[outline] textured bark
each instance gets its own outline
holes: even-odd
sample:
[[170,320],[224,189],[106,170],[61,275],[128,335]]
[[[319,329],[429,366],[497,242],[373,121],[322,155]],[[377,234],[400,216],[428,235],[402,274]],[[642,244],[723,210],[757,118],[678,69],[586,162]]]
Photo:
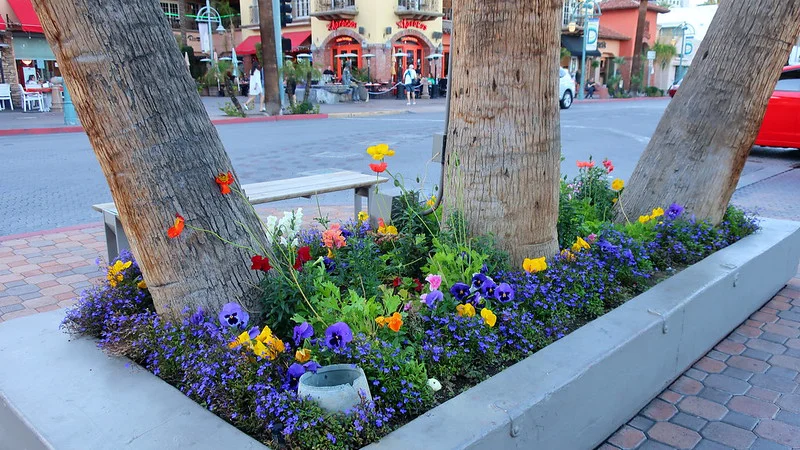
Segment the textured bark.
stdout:
[[159,313],[178,313],[185,306],[217,311],[222,303],[239,300],[252,309],[258,275],[249,269],[250,255],[207,234],[186,229],[177,239],[168,239],[166,230],[172,224],[176,213],[183,215],[187,223],[214,231],[233,242],[255,246],[239,221],[261,236],[259,221],[247,201],[235,195],[223,196],[214,181],[216,173],[232,170],[231,163],[198,95],[159,4],[150,0],[34,0],[33,4],[67,83],[76,109],[109,185],[123,225]]
[[[560,138],[558,95],[559,44],[562,0],[499,0],[489,4],[482,0],[462,0],[454,3],[452,41],[451,96],[447,145],[445,206],[448,212],[457,209],[463,212],[471,234],[493,234],[503,248],[509,252],[515,264],[527,257],[551,256],[558,251],[557,232]],[[509,30],[513,30],[514,39],[507,39]]]
[[[646,16],[648,5],[648,0],[640,0],[638,14],[637,26],[635,35],[633,59],[632,59],[630,79],[632,80],[630,89],[634,94],[640,90],[643,77],[641,71],[642,60],[641,55],[643,46],[644,30],[646,22]],[[635,82],[634,77],[638,77],[639,81]]]
[[[716,223],[721,221],[762,122],[767,103],[800,29],[800,0],[763,0],[756,2],[741,0],[727,0],[721,3],[705,38],[698,49],[691,66],[675,97],[670,103],[655,132],[639,161],[620,202],[627,216],[632,219],[659,206],[664,207],[674,202],[685,205],[690,212]],[[624,220],[619,209],[617,219]]]
[[259,15],[261,44],[262,72],[264,79],[264,94],[266,111],[270,115],[279,115],[281,108],[281,101],[279,77],[275,38],[275,31],[273,15],[273,5],[271,0],[259,0]]
[[188,27],[186,22],[188,19],[186,16],[187,13],[186,8],[186,0],[177,0],[177,5],[179,13],[179,25],[180,35],[181,47],[187,46],[187,35],[186,31]]

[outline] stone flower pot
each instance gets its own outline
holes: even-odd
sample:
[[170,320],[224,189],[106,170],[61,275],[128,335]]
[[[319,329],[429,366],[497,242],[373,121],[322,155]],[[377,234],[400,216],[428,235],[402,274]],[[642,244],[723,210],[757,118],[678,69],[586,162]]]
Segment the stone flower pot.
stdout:
[[360,367],[349,364],[339,364],[321,367],[316,373],[307,372],[300,377],[298,384],[298,394],[303,397],[309,396],[317,402],[324,409],[332,412],[345,411],[361,403],[363,398],[368,401],[372,399],[367,379],[364,372]]

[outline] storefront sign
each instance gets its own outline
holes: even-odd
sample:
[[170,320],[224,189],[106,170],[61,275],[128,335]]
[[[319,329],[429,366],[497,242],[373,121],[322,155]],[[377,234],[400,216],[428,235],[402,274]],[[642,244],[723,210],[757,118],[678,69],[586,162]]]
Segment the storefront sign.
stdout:
[[586,44],[585,51],[596,51],[598,46],[599,28],[599,19],[595,18],[587,19],[586,36]]
[[396,22],[397,27],[401,29],[413,28],[417,28],[424,31],[427,30],[427,25],[418,20],[404,19]]
[[600,49],[605,49],[607,47],[607,43],[604,41],[599,41],[597,45],[597,48]]
[[327,27],[328,31],[334,31],[340,28],[357,28],[357,23],[352,20],[336,20],[329,22]]

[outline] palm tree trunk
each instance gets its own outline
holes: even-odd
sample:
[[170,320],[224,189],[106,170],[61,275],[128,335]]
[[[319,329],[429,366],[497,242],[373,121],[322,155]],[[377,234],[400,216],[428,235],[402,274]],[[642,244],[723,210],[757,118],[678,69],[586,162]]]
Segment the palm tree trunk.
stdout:
[[[492,234],[517,264],[527,257],[551,256],[558,251],[556,224],[557,220],[560,152],[560,135],[557,81],[559,54],[561,3],[547,0],[509,0],[488,4],[483,0],[463,0],[454,3],[452,42],[452,83],[447,146],[445,207],[448,212],[456,210],[463,212],[470,234]],[[494,39],[486,36],[502,36],[513,29],[518,39]]]
[[188,224],[214,231],[226,239],[256,249],[257,244],[238,223],[243,224],[259,236],[263,236],[258,218],[246,200],[236,195],[223,196],[214,182],[216,173],[232,170],[232,165],[202,103],[158,3],[150,0],[34,0],[33,4],[69,88],[76,109],[107,180],[122,223],[153,298],[158,312],[178,314],[185,307],[218,311],[220,305],[235,299],[255,310],[257,274],[249,269],[252,253],[225,244],[208,234],[187,229],[177,239],[169,239],[166,232],[178,212]]
[[179,13],[179,23],[180,35],[181,47],[187,46],[187,23],[186,25],[187,17],[186,18],[187,11],[186,4],[186,0],[177,0],[177,4]]
[[305,86],[303,99],[303,103],[308,103],[310,95],[312,79],[312,75],[311,70],[309,70],[306,75],[306,82]]
[[639,4],[637,25],[635,37],[633,58],[631,64],[631,69],[630,78],[631,82],[630,89],[631,93],[635,95],[640,89],[643,79],[641,67],[642,63],[642,59],[641,57],[643,45],[644,33],[646,22],[646,17],[649,0],[640,0]]
[[655,207],[664,207],[674,202],[684,205],[699,218],[720,222],[733,193],[764,116],[765,110],[783,66],[800,31],[800,0],[763,0],[756,2],[728,0],[721,3],[705,37],[692,61],[691,67],[676,96],[670,103],[655,132],[639,161],[619,203],[630,218],[645,214]]
[[275,42],[275,29],[273,19],[273,7],[271,0],[259,0],[259,17],[261,42],[262,72],[264,79],[264,86],[265,106],[269,115],[279,115],[281,108],[280,81],[277,63],[277,54]]

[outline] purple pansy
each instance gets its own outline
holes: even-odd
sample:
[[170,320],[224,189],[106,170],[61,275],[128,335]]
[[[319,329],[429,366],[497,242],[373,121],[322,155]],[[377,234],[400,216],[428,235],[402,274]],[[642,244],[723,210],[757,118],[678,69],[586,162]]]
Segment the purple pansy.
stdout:
[[336,268],[336,264],[335,260],[326,256],[324,257],[323,258],[323,263],[325,267],[327,273],[332,273]]
[[487,277],[480,289],[481,295],[486,298],[491,299],[497,298],[497,285],[493,279]]
[[438,290],[433,290],[428,293],[423,295],[421,302],[425,304],[430,308],[435,308],[437,303],[443,299],[443,293]]
[[306,371],[310,372],[315,373],[322,367],[317,362],[313,361],[309,361],[303,365]]
[[299,347],[301,342],[306,339],[313,337],[314,333],[313,327],[307,322],[303,322],[303,323],[294,327],[293,334],[293,338],[295,345]]
[[458,283],[454,284],[450,289],[450,293],[459,301],[463,301],[467,297],[469,296],[470,292],[470,287],[464,283]]
[[353,335],[349,326],[343,322],[337,322],[328,327],[325,332],[325,344],[332,349],[343,349],[347,344],[353,340]]
[[472,283],[472,287],[476,289],[481,289],[486,281],[490,279],[484,274],[482,273],[475,273],[474,275],[473,273]]
[[668,208],[665,214],[669,219],[673,219],[673,220],[677,218],[683,213],[684,209],[682,206],[676,203],[672,203]]
[[507,283],[501,283],[496,289],[495,291],[497,299],[504,303],[509,302],[514,300],[515,292],[513,288]]
[[294,363],[288,368],[287,372],[288,382],[291,389],[296,389],[300,378],[306,371],[305,367],[298,363]]
[[249,320],[249,314],[245,311],[242,308],[239,304],[231,302],[224,305],[218,316],[219,320],[223,327],[233,327],[241,329],[245,329],[246,326]]

